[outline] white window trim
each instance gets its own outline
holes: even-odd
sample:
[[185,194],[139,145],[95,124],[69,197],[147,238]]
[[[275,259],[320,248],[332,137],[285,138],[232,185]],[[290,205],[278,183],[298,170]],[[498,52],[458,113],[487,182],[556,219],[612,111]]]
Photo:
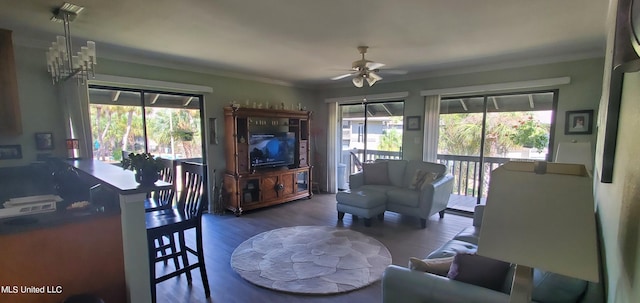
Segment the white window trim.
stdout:
[[213,91],[212,87],[182,83],[162,81],[137,78],[126,77],[101,74],[96,74],[95,78],[87,80],[89,84],[131,88],[168,91],[190,93],[196,93],[200,94],[207,93],[212,93]]
[[422,90],[420,93],[421,96],[439,95],[443,96],[452,95],[487,93],[512,90],[532,89],[562,85],[566,85],[571,83],[571,77],[558,77],[556,78],[549,78],[543,79],[522,81],[499,83],[480,85],[457,87],[440,89]]

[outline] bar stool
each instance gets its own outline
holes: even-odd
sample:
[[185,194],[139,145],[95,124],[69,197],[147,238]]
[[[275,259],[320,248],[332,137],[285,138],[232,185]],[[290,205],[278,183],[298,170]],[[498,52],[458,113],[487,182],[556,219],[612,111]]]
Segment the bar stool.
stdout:
[[[201,219],[204,207],[202,200],[206,201],[206,188],[205,165],[187,162],[181,162],[181,169],[181,188],[176,209],[165,209],[146,213],[146,223],[149,255],[152,302],[156,302],[156,284],[182,274],[186,274],[188,283],[192,282],[191,270],[199,268],[205,292],[206,298],[210,298],[210,290],[206,270],[203,249]],[[155,244],[156,240],[164,236],[173,238],[176,233],[178,237],[178,244],[177,251],[167,255],[157,256],[158,248]],[[175,271],[156,278],[155,263],[178,257],[182,259],[182,267],[177,266]],[[195,229],[196,239],[196,249],[186,246],[185,231],[190,229]],[[198,262],[189,265],[188,254],[196,255]]]
[[[145,212],[149,212],[164,209],[168,209],[172,207],[175,190],[175,184],[172,188],[155,191],[151,193],[147,199],[145,199]],[[177,162],[170,159],[158,158],[156,159],[161,163],[163,167],[159,173],[159,180],[161,180],[169,183],[173,183],[175,179],[176,165]]]

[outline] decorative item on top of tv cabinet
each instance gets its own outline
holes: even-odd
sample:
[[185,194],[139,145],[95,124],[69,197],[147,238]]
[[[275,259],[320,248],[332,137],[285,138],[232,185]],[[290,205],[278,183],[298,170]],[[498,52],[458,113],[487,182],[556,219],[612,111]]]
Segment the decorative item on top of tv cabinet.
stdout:
[[312,166],[309,160],[310,150],[310,111],[254,108],[229,106],[224,108],[226,169],[224,176],[224,197],[226,208],[239,215],[244,211],[287,202],[303,198],[311,198],[311,174]]
[[159,177],[158,173],[162,170],[163,166],[161,162],[155,157],[149,153],[139,153],[141,154],[130,153],[127,158],[123,159],[121,162],[123,169],[132,169],[135,173],[135,181],[144,186],[148,186],[153,185],[157,181]]

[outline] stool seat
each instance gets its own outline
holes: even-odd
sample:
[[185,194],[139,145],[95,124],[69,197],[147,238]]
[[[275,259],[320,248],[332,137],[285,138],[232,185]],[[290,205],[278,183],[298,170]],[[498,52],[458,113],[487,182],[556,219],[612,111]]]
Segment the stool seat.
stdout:
[[357,190],[359,191],[347,192],[340,192],[336,194],[338,217],[339,221],[343,219],[345,213],[350,213],[355,220],[358,216],[362,216],[365,220],[365,226],[370,226],[371,222],[370,219],[375,216],[378,216],[379,220],[383,218],[386,207],[386,194],[369,190]]

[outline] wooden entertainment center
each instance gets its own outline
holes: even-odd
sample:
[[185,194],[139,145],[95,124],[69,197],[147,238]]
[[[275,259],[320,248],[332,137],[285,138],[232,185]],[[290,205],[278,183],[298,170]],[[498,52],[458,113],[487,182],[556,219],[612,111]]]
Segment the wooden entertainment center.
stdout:
[[311,166],[309,161],[310,147],[309,143],[311,111],[242,108],[235,107],[224,107],[225,123],[225,136],[226,170],[224,178],[224,197],[227,208],[239,216],[243,211],[260,208],[312,196],[311,185]]

